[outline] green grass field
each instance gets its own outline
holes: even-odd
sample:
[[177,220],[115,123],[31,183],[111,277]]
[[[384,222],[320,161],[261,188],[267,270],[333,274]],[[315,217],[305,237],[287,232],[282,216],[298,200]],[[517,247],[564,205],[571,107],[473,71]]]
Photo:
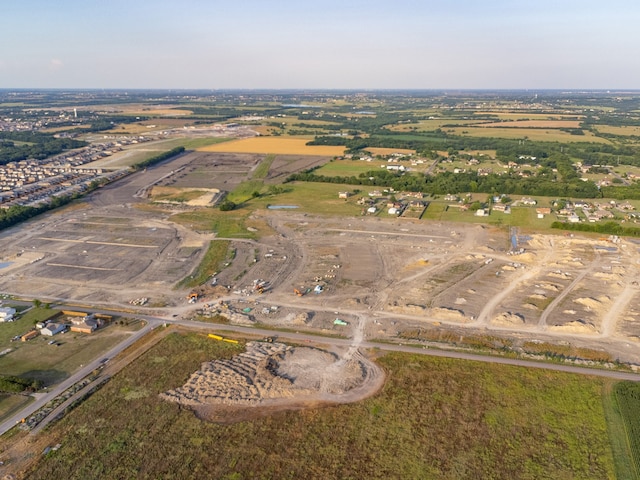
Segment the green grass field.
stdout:
[[344,177],[357,176],[363,173],[374,170],[380,170],[382,166],[386,166],[388,162],[382,161],[373,161],[369,162],[356,160],[335,160],[327,163],[313,173],[331,177]]
[[[69,332],[52,337],[39,336],[26,342],[10,342],[7,348],[12,348],[12,351],[0,357],[0,373],[8,375],[13,375],[41,381],[45,387],[62,381],[82,365],[96,358],[102,352],[123,340],[134,327],[111,325],[90,335]],[[31,310],[20,320],[14,323],[22,323],[19,333],[26,333],[33,325],[35,321],[43,320],[57,311],[40,308]],[[55,340],[60,346],[47,344],[51,340]],[[2,326],[14,324],[2,324]]]
[[[47,320],[59,311],[50,309],[34,307],[18,315],[17,321],[5,323],[0,323],[0,351],[10,347],[17,347],[16,343],[10,341],[14,336],[26,333],[33,328],[36,322]],[[24,307],[13,307],[17,310]],[[9,302],[6,306],[11,306]]]
[[0,394],[0,423],[4,419],[10,416],[15,412],[24,407],[33,400],[33,397],[28,396],[24,395],[10,395]]
[[410,478],[421,479],[615,479],[615,470],[601,398],[604,381],[593,378],[539,370],[404,354],[387,354],[379,360],[389,377],[381,393],[361,403],[280,413],[227,426],[199,421],[191,412],[157,398],[159,393],[181,385],[201,362],[242,352],[242,347],[209,340],[204,335],[171,335],[146,353],[45,433],[51,444],[62,443],[62,448],[39,459],[27,476],[31,479],[105,479],[110,478],[162,479],[199,478],[241,479],[245,478],[312,479]]
[[215,272],[220,270],[223,263],[227,258],[230,244],[230,241],[212,241],[209,246],[202,261],[193,274],[182,280],[178,285],[180,287],[191,288],[201,285],[207,281]]
[[[300,211],[317,214],[346,215],[358,216],[363,208],[355,203],[360,196],[366,196],[368,191],[375,188],[356,186],[309,182],[292,182],[284,185],[286,192],[277,195],[260,197],[247,202],[247,208],[265,208],[269,205],[297,205]],[[343,191],[352,191],[356,189],[361,189],[362,193],[354,196],[346,201],[338,198],[338,192]]]
[[640,478],[640,384],[631,382],[620,382],[613,387],[613,398],[612,400],[614,412],[619,414],[619,422],[613,424],[616,429],[624,431],[626,438],[625,446],[630,458],[629,464],[621,463],[621,465],[626,466],[626,471],[630,471],[634,474],[625,478]]
[[216,208],[202,208],[198,210],[176,214],[171,216],[171,220],[186,226],[196,231],[205,232],[215,232],[219,238],[257,238],[260,234],[246,229],[255,225],[247,219],[252,210],[245,208],[241,208],[227,212],[223,212]]

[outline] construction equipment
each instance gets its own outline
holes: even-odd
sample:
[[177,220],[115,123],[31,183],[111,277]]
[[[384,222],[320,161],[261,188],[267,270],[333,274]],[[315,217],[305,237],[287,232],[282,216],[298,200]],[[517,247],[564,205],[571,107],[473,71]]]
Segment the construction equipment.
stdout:
[[212,339],[219,340],[223,340],[223,337],[215,334],[208,334],[208,337]]
[[188,299],[188,303],[196,303],[199,297],[199,295],[197,292],[193,292],[189,294],[187,298]]
[[299,290],[296,288],[294,288],[294,292],[297,296],[302,297],[303,295],[303,293]]

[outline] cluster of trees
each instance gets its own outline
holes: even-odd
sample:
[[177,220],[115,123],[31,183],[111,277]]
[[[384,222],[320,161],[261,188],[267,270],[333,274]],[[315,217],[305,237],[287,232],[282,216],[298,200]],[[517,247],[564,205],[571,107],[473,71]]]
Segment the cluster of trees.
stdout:
[[[4,165],[8,163],[25,160],[29,158],[38,159],[43,159],[61,153],[66,150],[86,146],[85,142],[80,141],[68,138],[55,138],[51,135],[35,132],[0,132],[0,165]],[[27,142],[23,144],[17,144],[14,142]]]
[[571,231],[592,232],[611,235],[626,236],[640,237],[640,227],[625,226],[615,222],[597,223],[572,223],[556,222],[558,221],[552,223],[551,228],[567,230]]
[[492,174],[485,176],[480,176],[475,172],[460,173],[446,172],[433,176],[421,174],[407,174],[385,171],[369,171],[358,176],[342,177],[332,177],[315,174],[312,169],[301,173],[290,175],[286,181],[305,181],[386,187],[390,187],[398,191],[414,191],[426,193],[439,194],[470,192],[477,192],[491,194],[498,193],[520,195],[554,196],[567,197],[594,198],[601,196],[597,187],[592,181],[584,182],[578,179],[569,178],[558,182],[555,177],[546,177],[544,172],[539,176],[523,178],[513,174],[505,175]]
[[185,150],[185,146],[179,146],[143,161],[137,163],[132,165],[131,167],[134,171],[141,170],[183,153]]
[[41,382],[37,380],[27,379],[15,376],[6,376],[2,375],[4,376],[0,376],[0,392],[7,393],[21,393],[27,391],[37,391],[41,386]]

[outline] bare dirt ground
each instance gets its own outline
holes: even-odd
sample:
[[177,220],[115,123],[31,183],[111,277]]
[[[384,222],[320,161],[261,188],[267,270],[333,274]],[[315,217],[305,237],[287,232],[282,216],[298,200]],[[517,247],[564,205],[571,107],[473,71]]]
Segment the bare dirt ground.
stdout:
[[[58,299],[107,306],[127,306],[130,299],[148,297],[151,312],[169,319],[178,316],[225,313],[230,322],[307,330],[354,339],[354,346],[363,339],[394,339],[407,330],[435,328],[528,341],[554,342],[606,351],[619,360],[640,364],[637,346],[640,339],[640,289],[638,282],[639,245],[623,238],[620,242],[556,235],[534,235],[520,239],[523,255],[508,255],[510,240],[507,230],[478,225],[367,217],[314,216],[294,211],[256,211],[250,220],[268,224],[274,233],[257,241],[233,239],[234,259],[217,276],[218,285],[208,287],[200,304],[186,305],[184,291],[174,290],[174,285],[196,267],[214,233],[197,233],[169,221],[171,207],[165,212],[133,208],[148,201],[144,195],[153,186],[164,183],[174,188],[227,189],[249,178],[263,156],[197,152],[133,175],[90,195],[84,203],[34,220],[0,234],[0,264],[0,291],[48,301]],[[274,178],[306,167],[317,160],[286,158],[273,161],[268,177]],[[357,347],[350,352],[332,352],[339,358],[357,354]],[[325,402],[314,393],[308,402]],[[209,208],[185,205],[188,209]]]
[[308,347],[291,347],[280,343],[248,342],[245,352],[229,360],[217,360],[203,364],[200,370],[194,373],[184,386],[161,394],[161,398],[194,408],[199,416],[213,420],[226,422],[251,415],[246,408],[289,409],[312,405],[346,403],[359,400],[374,394],[382,386],[384,378],[381,369],[355,351],[350,350],[342,357],[320,349]]

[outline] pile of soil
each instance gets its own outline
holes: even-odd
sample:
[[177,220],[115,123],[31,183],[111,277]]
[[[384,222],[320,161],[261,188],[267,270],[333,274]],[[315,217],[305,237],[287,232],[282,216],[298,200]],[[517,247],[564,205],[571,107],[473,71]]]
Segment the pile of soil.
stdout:
[[228,360],[217,360],[203,363],[200,370],[194,373],[182,387],[160,394],[161,398],[184,405],[195,407],[210,405],[242,406],[246,407],[273,404],[272,400],[300,401],[305,400],[320,400],[335,396],[343,395],[354,389],[363,385],[367,376],[367,368],[362,359],[356,357],[341,359],[330,353],[319,349],[307,347],[291,347],[280,343],[250,342],[246,345],[247,351]]

